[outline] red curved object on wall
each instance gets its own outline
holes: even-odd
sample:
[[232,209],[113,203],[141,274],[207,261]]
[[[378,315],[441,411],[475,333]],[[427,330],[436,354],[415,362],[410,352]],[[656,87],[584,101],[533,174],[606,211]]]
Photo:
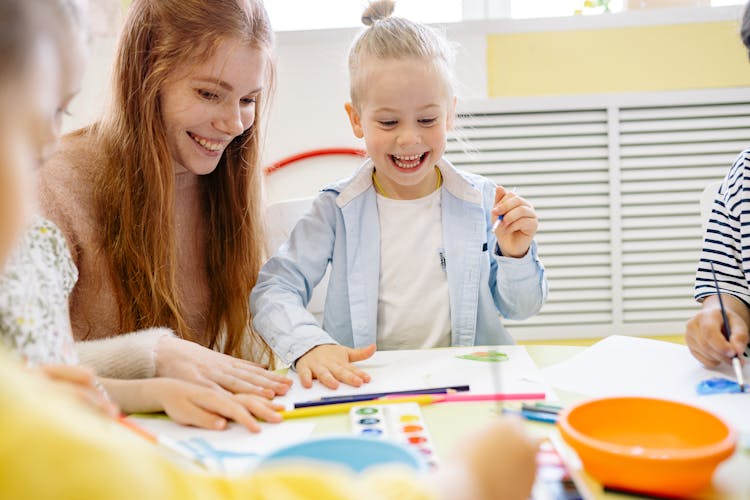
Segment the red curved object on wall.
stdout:
[[269,166],[264,168],[264,173],[267,175],[290,164],[301,160],[320,156],[337,155],[348,155],[352,156],[365,157],[366,153],[364,150],[355,148],[326,148],[322,149],[311,150],[293,155],[278,161]]

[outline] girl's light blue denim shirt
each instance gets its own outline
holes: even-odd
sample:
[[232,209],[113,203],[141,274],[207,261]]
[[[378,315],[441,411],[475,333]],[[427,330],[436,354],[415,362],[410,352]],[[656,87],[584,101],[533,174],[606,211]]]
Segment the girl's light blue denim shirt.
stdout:
[[[300,219],[287,240],[262,268],[250,298],[253,326],[285,364],[291,364],[316,345],[336,343],[351,347],[362,347],[376,343],[380,254],[380,224],[372,179],[373,165],[369,159],[350,177],[324,188],[315,199],[309,212]],[[525,256],[518,258],[501,256],[493,231],[490,210],[494,204],[495,184],[480,176],[458,170],[443,158],[438,165],[442,174],[441,201],[444,247],[436,259],[442,258],[448,281],[451,323],[451,344],[457,346],[513,344],[513,339],[502,323],[501,317],[511,319],[525,319],[537,313],[547,299],[548,285],[534,242]],[[322,326],[306,308],[314,288],[323,277],[329,265],[331,269],[326,294]]]

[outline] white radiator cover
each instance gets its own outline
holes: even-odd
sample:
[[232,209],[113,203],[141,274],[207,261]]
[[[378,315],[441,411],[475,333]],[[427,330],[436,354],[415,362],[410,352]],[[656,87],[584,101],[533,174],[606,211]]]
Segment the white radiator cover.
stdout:
[[550,282],[550,298],[539,314],[525,321],[505,321],[509,329],[518,340],[597,337],[613,334],[638,335],[681,334],[686,321],[699,307],[693,298],[693,282],[702,236],[699,199],[704,186],[723,177],[740,151],[750,146],[750,88],[651,93],[525,99],[491,99],[460,103],[456,131],[448,144],[447,157],[460,168],[483,175],[507,187],[514,187],[535,206],[541,222],[536,242]]

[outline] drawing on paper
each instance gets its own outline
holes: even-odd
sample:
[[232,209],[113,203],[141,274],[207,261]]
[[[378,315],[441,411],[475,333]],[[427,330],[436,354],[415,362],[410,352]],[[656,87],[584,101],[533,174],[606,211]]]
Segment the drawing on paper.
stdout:
[[493,350],[488,351],[482,351],[474,352],[467,354],[457,356],[457,358],[462,359],[477,361],[488,362],[500,362],[509,360],[509,356],[507,354]]

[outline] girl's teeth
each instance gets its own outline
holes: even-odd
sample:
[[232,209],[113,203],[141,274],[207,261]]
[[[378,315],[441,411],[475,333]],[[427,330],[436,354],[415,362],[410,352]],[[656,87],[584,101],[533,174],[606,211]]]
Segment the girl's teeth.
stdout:
[[392,155],[393,160],[395,164],[401,168],[414,168],[418,166],[421,162],[422,154],[418,155],[414,155],[402,156]]

